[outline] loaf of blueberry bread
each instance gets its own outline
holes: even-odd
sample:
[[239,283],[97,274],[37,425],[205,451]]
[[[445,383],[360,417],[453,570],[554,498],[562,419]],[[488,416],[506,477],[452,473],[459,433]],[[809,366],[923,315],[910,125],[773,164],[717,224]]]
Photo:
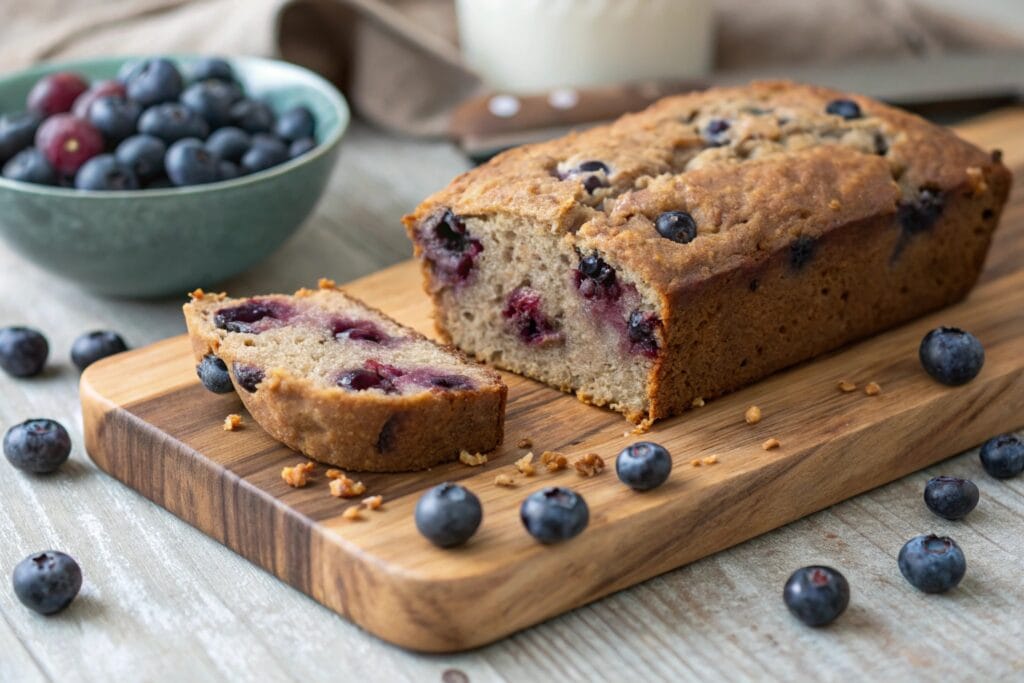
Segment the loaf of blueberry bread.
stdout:
[[196,361],[212,353],[225,362],[237,392],[254,419],[274,438],[314,459],[347,469],[373,471],[404,471],[421,469],[458,458],[461,449],[476,453],[490,451],[502,441],[506,387],[495,372],[464,359],[459,353],[442,347],[338,290],[330,281],[323,280],[318,290],[303,289],[292,296],[274,294],[241,300],[197,291],[183,308]]
[[671,97],[613,123],[545,143],[515,148],[462,175],[404,219],[434,304],[436,324],[443,336],[475,357],[577,394],[581,400],[621,411],[632,421],[645,424],[754,381],[770,373],[961,299],[976,281],[1012,180],[998,153],[983,151],[921,118],[861,96],[787,82],[766,82]]

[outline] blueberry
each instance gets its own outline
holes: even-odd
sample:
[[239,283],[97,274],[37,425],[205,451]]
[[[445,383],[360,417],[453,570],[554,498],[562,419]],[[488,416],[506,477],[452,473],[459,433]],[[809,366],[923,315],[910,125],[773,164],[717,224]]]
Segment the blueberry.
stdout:
[[128,98],[137,102],[144,108],[178,99],[183,89],[183,79],[176,66],[168,60],[163,58],[146,59],[140,66],[129,75],[125,83]]
[[258,384],[265,378],[265,372],[260,368],[250,364],[236,363],[235,362],[232,367],[237,384],[250,393],[254,393],[257,389]]
[[589,521],[589,510],[583,498],[571,489],[560,487],[547,487],[528,496],[523,502],[520,508],[520,517],[527,531],[538,541],[545,544],[551,544],[571,539],[581,533],[586,527]]
[[616,271],[595,253],[591,255],[580,259],[578,268],[582,276],[602,286],[606,287],[616,283]]
[[729,140],[727,133],[732,125],[728,120],[720,118],[713,118],[705,126],[703,132],[704,139],[712,146],[722,146],[728,144]]
[[80,568],[74,559],[62,552],[50,550],[34,554],[24,559],[16,565],[12,578],[14,591],[20,601],[28,608],[45,615],[52,615],[64,609],[74,600],[82,586],[83,576]]
[[15,377],[29,377],[39,374],[45,365],[49,349],[47,339],[39,332],[30,328],[14,326],[0,329],[0,366],[8,374]]
[[975,508],[979,500],[979,489],[972,481],[950,476],[939,476],[928,480],[924,490],[924,501],[930,510],[941,517],[950,520],[960,520]]
[[194,84],[185,89],[181,96],[180,102],[205,120],[212,130],[226,125],[231,121],[232,93],[226,84],[214,80]]
[[616,301],[621,297],[622,289],[618,283],[615,269],[596,254],[580,258],[574,277],[576,285],[580,295],[589,300],[612,302]]
[[861,118],[862,114],[860,107],[855,101],[847,99],[835,99],[826,104],[825,112],[829,114],[839,116],[846,120]]
[[215,313],[213,320],[215,326],[228,332],[249,333],[258,333],[255,325],[264,319],[275,320],[287,320],[292,316],[293,312],[289,306],[278,300],[254,298],[233,306],[222,308]]
[[222,58],[216,57],[205,57],[197,60],[188,68],[188,73],[190,80],[194,82],[212,80],[226,82],[235,82],[235,77],[234,70],[228,61]]
[[985,442],[980,451],[980,459],[983,467],[988,474],[994,477],[1003,479],[1018,476],[1024,469],[1024,442],[1014,434],[1004,434],[992,438]]
[[652,358],[657,355],[659,348],[657,336],[657,331],[661,326],[659,319],[652,313],[636,310],[631,312],[627,322],[626,331],[631,350],[647,357]]
[[423,494],[417,502],[414,517],[417,528],[422,535],[439,547],[448,548],[464,544],[477,531],[482,519],[482,509],[479,499],[469,490],[458,484],[446,482],[432,488]]
[[83,190],[135,190],[139,188],[139,180],[131,168],[122,164],[111,154],[104,154],[91,158],[80,168],[75,177],[75,188]]
[[609,186],[607,180],[600,176],[596,175],[588,175],[583,181],[583,187],[590,195],[597,189]]
[[288,160],[288,149],[282,141],[275,137],[262,134],[253,135],[251,148],[241,158],[241,168],[244,173],[249,174],[264,170],[280,164]]
[[200,116],[187,107],[179,103],[163,103],[145,110],[140,117],[138,123],[138,129],[140,133],[154,136],[169,144],[185,138],[205,138],[209,131],[209,126]]
[[668,451],[661,445],[651,442],[637,442],[627,447],[621,451],[616,459],[615,468],[620,481],[637,491],[645,491],[653,489],[663,484],[668,478],[672,468],[672,460]]
[[290,142],[305,138],[310,138],[314,136],[316,124],[315,118],[309,108],[304,106],[296,106],[284,112],[274,125],[274,133],[279,137]]
[[229,161],[220,161],[218,165],[219,180],[231,180],[241,176],[241,172],[237,165]]
[[697,226],[695,221],[689,213],[682,211],[668,211],[659,215],[655,222],[655,228],[661,236],[681,244],[690,243],[697,235]]
[[222,359],[212,353],[204,356],[197,366],[197,374],[204,387],[211,392],[220,394],[233,392],[234,388],[226,365]]
[[930,230],[942,215],[945,203],[944,195],[939,191],[928,188],[921,188],[915,200],[900,202],[897,211],[897,218],[904,233],[908,235],[914,235]]
[[234,125],[250,133],[270,132],[274,126],[276,118],[273,111],[266,103],[256,100],[245,98],[235,103],[229,112]]
[[577,165],[576,170],[572,173],[589,173],[602,172],[606,174],[606,175],[610,173],[610,169],[604,162],[597,160],[589,160],[581,162]]
[[978,375],[984,363],[984,350],[979,340],[971,334],[957,328],[947,327],[939,327],[927,333],[922,340],[919,350],[920,362],[927,373],[938,382],[950,386],[958,386],[968,382]]
[[293,159],[303,155],[316,148],[317,144],[316,140],[312,137],[295,140],[289,147],[289,158]]
[[848,582],[840,572],[828,566],[808,566],[796,570],[789,578],[784,586],[783,599],[790,612],[806,625],[817,627],[829,624],[845,611],[849,603],[850,591]]
[[35,474],[46,474],[54,472],[68,459],[71,448],[71,440],[65,428],[55,421],[48,419],[30,419],[7,430],[3,442],[4,453],[9,462],[17,469]]
[[913,586],[926,593],[944,593],[960,583],[966,571],[966,562],[962,550],[951,538],[932,535],[919,535],[906,543],[901,549],[898,556],[898,563],[901,573]]
[[121,336],[112,331],[100,330],[86,333],[79,336],[74,340],[71,349],[71,359],[73,363],[79,370],[83,370],[93,363],[109,356],[126,351],[128,348]]
[[140,59],[138,60],[130,60],[125,62],[120,66],[116,75],[115,79],[123,84],[125,84],[141,72],[146,65],[146,60]]
[[56,185],[58,179],[56,173],[44,154],[36,148],[30,147],[19,152],[3,165],[2,172],[3,177],[12,180],[23,182],[47,185]]
[[164,158],[167,148],[166,144],[159,138],[151,135],[141,134],[129,137],[119,144],[115,151],[116,158],[123,165],[131,169],[141,181],[149,181],[164,174]]
[[221,128],[213,132],[206,141],[205,146],[222,160],[238,163],[251,146],[251,139],[249,134],[238,128],[229,126]]
[[98,99],[89,106],[87,120],[100,131],[109,144],[115,144],[135,133],[137,123],[141,113],[141,108],[136,102],[117,97],[107,96]]
[[816,240],[812,237],[806,235],[802,235],[792,242],[789,247],[790,255],[790,264],[793,269],[800,270],[809,263],[812,259],[816,250]]
[[41,116],[31,111],[0,116],[0,167],[18,153],[32,145],[36,132],[42,120]]
[[543,309],[541,294],[530,287],[523,286],[515,288],[507,297],[502,315],[510,331],[514,332],[523,343],[536,346],[544,346],[564,342],[564,335],[560,330],[558,323],[547,315]]
[[171,145],[165,157],[165,170],[171,181],[177,186],[195,185],[215,182],[220,179],[219,159],[205,148],[200,140],[193,138],[187,138],[178,141]]
[[421,243],[424,258],[432,267],[434,278],[445,284],[456,284],[466,281],[473,272],[477,258],[484,248],[481,242],[470,233],[464,221],[448,208],[433,214],[421,224],[418,236]]

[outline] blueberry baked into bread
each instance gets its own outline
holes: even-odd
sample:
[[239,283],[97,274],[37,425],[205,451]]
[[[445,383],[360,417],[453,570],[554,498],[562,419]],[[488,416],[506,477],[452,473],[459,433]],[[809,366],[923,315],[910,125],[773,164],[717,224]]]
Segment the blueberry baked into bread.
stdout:
[[254,419],[274,438],[315,459],[347,469],[374,471],[409,471],[456,459],[462,449],[474,452],[490,451],[502,441],[506,387],[495,372],[466,360],[456,352],[441,347],[338,290],[330,281],[322,280],[318,290],[302,289],[293,296],[271,295],[237,300],[197,291],[183,309],[196,360],[214,353],[227,365],[234,387]]
[[469,354],[624,413],[633,422],[644,423],[683,411],[696,399],[718,396],[783,368],[960,299],[976,281],[1012,180],[997,151],[989,154],[918,117],[864,97],[786,82],[765,82],[668,98],[610,125],[505,152],[424,201],[405,222],[422,267],[440,333]]

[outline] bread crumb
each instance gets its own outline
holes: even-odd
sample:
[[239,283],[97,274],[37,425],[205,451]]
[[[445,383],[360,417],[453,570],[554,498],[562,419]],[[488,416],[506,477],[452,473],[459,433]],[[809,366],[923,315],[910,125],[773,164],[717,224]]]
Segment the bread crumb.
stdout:
[[223,425],[223,431],[235,431],[241,428],[243,420],[242,416],[238,414],[230,414],[225,417]]
[[869,396],[875,396],[881,393],[881,386],[876,382],[870,382],[864,386],[864,393]]
[[532,443],[531,439],[527,438],[522,438],[516,444],[517,448],[523,449],[527,449],[532,448],[533,443]]
[[718,455],[711,455],[703,458],[702,463],[705,465],[709,465],[718,464]]
[[762,418],[762,414],[761,409],[755,405],[749,407],[744,414],[744,418],[747,424],[753,425],[759,423]]
[[533,452],[529,452],[514,462],[514,465],[520,472],[526,476],[533,476],[535,473],[535,469],[532,463],[534,456]]
[[366,486],[360,481],[355,481],[343,474],[340,476],[331,480],[329,486],[331,495],[335,497],[344,498],[353,498],[361,495],[366,492]]
[[690,462],[691,466],[695,467],[699,467],[703,464],[702,463],[701,459],[692,459]]
[[345,476],[341,470],[332,468],[326,471],[325,476],[329,479],[337,479]]
[[580,476],[589,477],[601,473],[605,467],[605,461],[596,453],[587,453],[574,461],[573,465],[576,471]]
[[337,289],[336,283],[333,279],[325,278],[319,278],[317,283],[319,289]]
[[360,507],[356,505],[352,505],[345,510],[342,514],[342,518],[348,520],[354,521],[355,520],[362,520],[362,515],[360,509]]
[[281,472],[281,476],[285,483],[292,487],[299,488],[305,487],[309,483],[309,478],[315,466],[312,462],[306,462],[290,467],[284,467]]
[[559,452],[551,451],[544,451],[541,457],[541,461],[546,467],[548,473],[553,473],[567,468],[568,461],[565,455]]
[[841,204],[839,200],[835,198],[830,200],[828,205],[830,209],[837,211],[841,208]]
[[488,459],[487,455],[478,453],[476,454],[472,454],[465,450],[460,451],[459,461],[468,466],[475,467],[487,463]]
[[967,167],[966,174],[974,197],[978,197],[982,195],[988,190],[988,186],[985,180],[982,169],[978,167]]
[[837,385],[839,390],[845,393],[853,392],[857,389],[857,385],[854,383],[844,379],[839,381]]
[[378,494],[378,495],[373,496],[362,499],[362,505],[366,508],[370,510],[376,510],[380,509],[383,503],[383,496]]
[[702,397],[698,397],[693,399],[691,403],[691,407],[696,408],[702,407],[706,406],[705,401]]
[[762,443],[762,448],[766,451],[775,449],[781,447],[781,442],[777,439],[773,437],[768,439]]
[[495,485],[505,487],[511,488],[515,486],[515,482],[514,477],[508,474],[504,473],[499,473],[494,480]]

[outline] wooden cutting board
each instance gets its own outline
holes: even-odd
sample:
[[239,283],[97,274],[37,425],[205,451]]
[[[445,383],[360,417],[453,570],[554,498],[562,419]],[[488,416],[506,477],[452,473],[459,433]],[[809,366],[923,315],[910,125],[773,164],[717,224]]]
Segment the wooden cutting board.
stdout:
[[[511,374],[505,443],[482,468],[455,463],[419,473],[358,475],[371,493],[384,495],[384,507],[352,522],[340,516],[353,502],[331,498],[322,466],[308,488],[292,489],[281,480],[281,468],[304,460],[268,437],[247,415],[235,395],[212,395],[199,385],[186,338],[177,337],[96,363],[82,375],[81,392],[87,450],[99,467],[270,572],[387,641],[421,651],[457,651],[477,646],[730,546],[929,465],[1024,423],[1024,200],[1018,190],[997,235],[981,284],[964,303],[790,370],[655,427],[644,437],[664,444],[673,454],[674,470],[666,486],[640,495],[619,484],[613,470],[614,454],[637,438],[622,417]],[[482,499],[484,523],[467,546],[449,551],[434,548],[415,531],[412,511],[422,491],[445,480],[460,480]],[[539,545],[526,534],[518,518],[518,505],[530,492],[552,484],[575,487],[588,501],[592,522],[580,537],[552,548]],[[980,376],[962,388],[946,388],[930,380],[920,368],[916,352],[923,333],[942,323],[973,331],[986,346],[986,363]],[[409,261],[351,284],[345,289],[427,334],[432,330],[417,268]],[[557,449],[573,459],[590,451],[600,454],[610,467],[597,477],[583,478],[572,470],[517,477],[515,489],[495,486],[497,473],[513,473],[512,463],[526,451],[515,446],[522,437],[532,439],[534,452]],[[1012,113],[973,124],[965,134],[986,146],[1004,146],[1010,164],[1024,165],[1024,114]],[[226,414],[243,413],[244,427],[235,433],[221,429]],[[748,426],[742,416],[751,404],[762,408],[762,422]],[[861,390],[844,394],[836,388],[840,379],[856,382]],[[868,397],[861,388],[870,380],[881,384],[882,394]],[[782,447],[767,452],[760,446],[767,438],[778,438]],[[715,455],[718,464],[694,466],[691,461]]]

